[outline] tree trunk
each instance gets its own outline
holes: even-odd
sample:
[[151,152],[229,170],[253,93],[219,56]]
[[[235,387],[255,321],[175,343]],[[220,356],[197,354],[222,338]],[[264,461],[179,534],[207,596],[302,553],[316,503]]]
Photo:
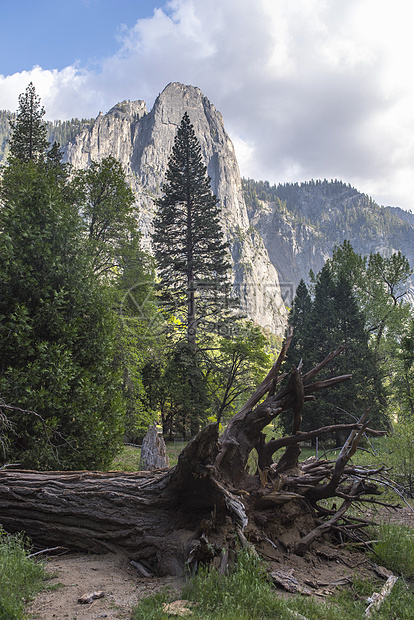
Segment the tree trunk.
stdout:
[[[39,546],[60,545],[97,552],[122,550],[156,575],[181,574],[185,565],[196,566],[200,561],[222,564],[225,550],[241,544],[270,544],[275,548],[286,544],[285,531],[291,531],[289,549],[299,554],[304,554],[317,538],[339,528],[342,536],[352,534],[354,525],[349,517],[341,524],[344,514],[354,500],[363,501],[365,496],[378,494],[377,487],[370,482],[370,476],[381,473],[353,467],[349,461],[363,432],[369,432],[363,422],[338,427],[351,433],[337,461],[298,462],[301,442],[337,429],[335,425],[304,434],[300,430],[302,404],[318,391],[348,380],[349,375],[315,383],[311,382],[319,370],[343,350],[339,348],[303,377],[299,369],[293,369],[288,377],[279,372],[292,336],[291,330],[277,361],[265,379],[243,408],[231,420],[220,438],[217,424],[208,425],[185,447],[175,468],[136,473],[112,472],[62,472],[0,471],[0,522],[8,532],[24,530]],[[262,431],[280,411],[291,409],[293,413],[292,435],[276,440],[265,441]],[[337,497],[343,502],[338,514],[318,505],[319,498]],[[249,473],[247,460],[255,447],[258,456],[256,472]],[[278,463],[272,463],[272,454],[283,446],[286,451]],[[284,378],[286,384],[276,393],[276,387]]]

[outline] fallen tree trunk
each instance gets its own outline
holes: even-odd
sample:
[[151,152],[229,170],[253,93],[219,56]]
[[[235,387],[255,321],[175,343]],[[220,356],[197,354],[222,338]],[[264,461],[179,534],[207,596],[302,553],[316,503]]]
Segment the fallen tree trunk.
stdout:
[[[240,412],[234,416],[220,438],[217,424],[208,425],[186,446],[174,468],[135,473],[113,472],[45,472],[0,470],[0,523],[9,532],[24,530],[39,546],[62,545],[71,548],[98,552],[122,550],[153,573],[161,575],[181,574],[185,565],[196,566],[200,562],[213,562],[223,570],[223,558],[229,558],[227,552],[237,545],[269,543],[274,548],[281,546],[298,554],[304,554],[317,538],[336,531],[347,509],[353,502],[378,494],[377,486],[368,481],[372,472],[350,465],[349,461],[363,432],[369,432],[362,419],[358,424],[327,427],[310,433],[300,432],[302,406],[315,392],[350,379],[349,375],[312,384],[316,374],[341,352],[342,348],[332,353],[312,371],[302,376],[300,369],[292,369],[289,378],[279,373],[292,336],[290,331],[277,361],[265,379]],[[299,464],[300,443],[318,434],[345,428],[352,431],[338,460]],[[293,411],[293,433],[288,437],[266,443],[262,431],[275,416],[288,408]],[[330,511],[318,505],[319,499],[337,496],[343,503],[338,510]],[[247,471],[248,458],[255,447],[258,455],[258,469],[252,474]],[[340,525],[341,535],[353,536],[355,522],[348,518]],[[286,450],[277,463],[272,463],[272,454],[283,446]],[[284,377],[287,383],[276,393],[276,387]]]

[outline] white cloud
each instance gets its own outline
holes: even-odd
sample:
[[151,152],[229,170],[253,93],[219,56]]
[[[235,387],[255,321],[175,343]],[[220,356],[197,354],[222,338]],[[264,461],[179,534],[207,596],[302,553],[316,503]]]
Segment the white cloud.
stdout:
[[59,72],[37,68],[11,76],[0,76],[0,108],[16,109],[18,96],[32,79],[50,118],[90,117],[107,110],[121,99],[145,99],[150,107],[158,93],[172,80],[197,85],[223,114],[225,125],[234,141],[242,175],[278,182],[336,177],[351,183],[380,202],[411,208],[414,194],[414,177],[411,173],[414,161],[414,89],[411,78],[411,67],[414,54],[410,5],[404,0],[283,0],[171,0],[149,18],[138,20],[133,28],[119,30],[119,52],[103,61],[93,70],[74,65]]

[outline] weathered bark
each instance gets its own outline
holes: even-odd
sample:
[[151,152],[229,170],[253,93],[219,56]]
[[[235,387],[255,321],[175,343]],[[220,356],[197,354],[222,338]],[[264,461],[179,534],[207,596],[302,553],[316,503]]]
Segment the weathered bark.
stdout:
[[160,468],[169,467],[169,460],[166,451],[165,443],[163,437],[158,435],[156,424],[152,424],[149,428],[143,440],[141,449],[140,466],[140,471],[149,471]]
[[[279,374],[292,334],[291,330],[277,361],[265,379],[240,412],[233,417],[220,438],[217,424],[207,426],[185,447],[175,468],[135,473],[107,472],[60,472],[0,471],[0,522],[7,531],[24,530],[36,544],[43,546],[59,545],[96,552],[112,550],[124,552],[157,575],[182,573],[185,563],[195,568],[199,562],[213,561],[223,571],[223,561],[238,539],[241,545],[266,541],[274,547],[287,545],[283,532],[290,528],[295,533],[289,548],[302,555],[317,538],[340,527],[341,534],[353,535],[356,522],[343,516],[354,500],[363,501],[365,496],[378,494],[377,487],[370,482],[372,472],[349,464],[362,432],[369,432],[362,420],[356,424],[327,427],[304,434],[300,430],[302,405],[316,392],[349,379],[349,375],[311,384],[316,374],[341,352],[342,348],[332,353],[313,370],[302,376],[300,369],[293,369],[283,387],[276,393],[276,386],[287,376]],[[352,431],[337,462],[323,461],[299,464],[300,443],[314,436],[340,429]],[[266,443],[262,431],[277,414],[289,408],[293,413],[292,436]],[[318,505],[319,499],[336,496],[343,503],[338,510],[330,511]],[[254,447],[258,453],[258,469],[255,475],[248,474],[247,461]],[[272,463],[272,454],[281,447],[287,448],[278,463]]]
[[175,468],[148,472],[129,473],[125,472],[62,472],[0,471],[0,522],[7,531],[13,532],[23,530],[39,545],[49,546],[58,539],[65,547],[100,552],[124,550],[131,559],[140,561],[157,574],[181,574],[199,523],[204,518],[208,518],[215,505],[221,510],[225,505],[227,490],[220,491],[210,480],[206,467],[211,461],[211,447],[217,439],[217,429],[211,425],[189,445]]

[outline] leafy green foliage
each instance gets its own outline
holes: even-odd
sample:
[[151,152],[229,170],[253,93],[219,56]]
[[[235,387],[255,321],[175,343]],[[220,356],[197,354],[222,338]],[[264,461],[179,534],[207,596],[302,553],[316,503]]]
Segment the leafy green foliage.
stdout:
[[25,543],[22,537],[17,535],[8,535],[0,527],[0,620],[23,620],[26,616],[24,607],[34,594],[41,589],[45,574],[42,564],[28,558]]
[[380,352],[385,340],[398,339],[411,314],[412,309],[407,297],[410,284],[410,279],[414,272],[405,256],[398,252],[392,253],[389,257],[385,257],[378,253],[371,253],[368,257],[356,253],[348,241],[345,241],[334,249],[333,256],[329,263],[335,274],[345,274],[349,279],[364,315],[368,329],[374,338],[375,349]]
[[[141,251],[134,196],[119,162],[109,157],[69,176],[69,170],[61,162],[61,153],[57,142],[48,150],[43,109],[31,83],[19,100],[20,108],[15,118],[9,164],[5,169],[1,192],[3,208],[0,218],[0,262],[3,273],[0,307],[0,348],[3,360],[0,391],[5,400],[21,407],[12,415],[13,433],[9,433],[10,455],[29,467],[106,467],[121,444],[125,423],[130,437],[144,434],[155,413],[143,407],[144,391],[141,372],[146,351],[154,340],[148,328],[156,311],[153,300],[154,262]],[[55,124],[54,136],[63,128]],[[34,157],[25,157],[28,146]],[[28,413],[34,408],[39,416]]]
[[401,416],[397,423],[393,426],[392,431],[388,436],[382,439],[377,447],[378,461],[379,465],[386,463],[387,467],[391,468],[391,476],[394,483],[401,493],[409,497],[414,497],[414,419],[410,416]]
[[95,272],[102,274],[116,274],[115,268],[123,268],[126,261],[133,260],[140,253],[139,242],[140,237],[137,224],[137,211],[134,207],[135,197],[125,178],[120,162],[110,156],[99,162],[92,161],[88,169],[76,171],[72,185],[75,192],[80,213],[87,225],[89,245]]
[[394,384],[399,391],[402,403],[402,412],[409,416],[412,421],[414,421],[414,318],[412,318],[408,328],[401,339],[400,347],[397,352],[397,356],[400,362],[400,373],[394,378]]
[[335,274],[346,274],[350,281],[370,334],[370,346],[385,379],[384,384],[387,391],[390,410],[397,417],[413,413],[411,380],[412,376],[412,355],[410,351],[412,336],[413,309],[408,297],[408,292],[413,271],[406,257],[399,252],[395,252],[388,257],[372,253],[368,256],[363,256],[356,253],[349,242],[345,241],[342,245],[335,248],[332,259],[328,263]]
[[266,350],[268,343],[260,328],[249,322],[238,321],[233,323],[233,333],[228,337],[222,337],[212,341],[208,350],[204,351],[203,362],[203,371],[207,379],[207,384],[212,402],[212,416],[219,423],[227,419],[236,412],[237,408],[241,407],[263,378],[271,364],[269,355]]
[[114,363],[116,318],[112,310],[112,292],[94,275],[84,240],[84,225],[75,205],[66,199],[63,179],[46,162],[31,160],[25,163],[15,158],[5,170],[2,186],[3,207],[0,214],[0,266],[2,273],[0,284],[0,353],[1,365],[0,392],[5,401],[26,410],[35,410],[43,419],[47,429],[33,415],[17,413],[10,416],[14,432],[10,435],[11,457],[28,468],[82,468],[106,466],[117,449],[122,439],[124,407],[120,386],[121,377]]
[[160,385],[161,409],[161,415],[163,426],[163,432],[171,436],[173,431],[184,437],[193,436],[198,432],[200,424],[205,425],[208,417],[210,403],[205,380],[202,372],[199,353],[186,341],[178,341],[174,346],[169,348],[166,358],[166,364],[163,370]]

